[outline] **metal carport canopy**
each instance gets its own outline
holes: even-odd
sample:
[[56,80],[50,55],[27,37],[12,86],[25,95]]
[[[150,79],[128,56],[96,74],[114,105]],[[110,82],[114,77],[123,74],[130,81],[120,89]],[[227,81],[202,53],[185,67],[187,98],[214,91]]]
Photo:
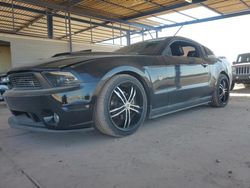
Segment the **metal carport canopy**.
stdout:
[[[131,34],[150,32],[156,32],[165,28],[187,25],[250,14],[250,0],[172,0],[128,0],[71,0],[42,0],[38,1],[34,0],[0,0],[0,32],[14,34],[71,41],[92,43],[96,43],[117,38],[126,37],[128,45],[129,44]],[[200,14],[194,15],[192,10],[199,10]],[[202,16],[203,12],[207,12],[209,16]]]

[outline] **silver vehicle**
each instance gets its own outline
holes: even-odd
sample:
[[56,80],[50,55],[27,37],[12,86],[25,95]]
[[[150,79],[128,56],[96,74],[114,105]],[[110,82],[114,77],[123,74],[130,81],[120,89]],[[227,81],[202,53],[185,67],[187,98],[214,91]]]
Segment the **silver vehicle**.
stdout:
[[233,63],[232,69],[233,75],[233,82],[231,88],[232,90],[234,87],[235,83],[241,83],[245,85],[245,87],[250,87],[250,53],[244,53],[246,54],[242,54],[238,55],[237,61]]

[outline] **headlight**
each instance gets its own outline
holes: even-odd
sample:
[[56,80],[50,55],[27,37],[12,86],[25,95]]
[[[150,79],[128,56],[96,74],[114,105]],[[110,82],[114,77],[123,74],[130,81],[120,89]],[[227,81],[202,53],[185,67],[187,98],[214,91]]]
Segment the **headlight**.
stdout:
[[47,72],[43,73],[44,75],[48,80],[51,84],[52,86],[57,87],[73,86],[79,84],[79,81],[72,73],[68,72],[61,72],[57,71],[59,72]]
[[8,83],[9,82],[9,78],[6,76],[7,77],[2,77],[0,80],[1,83]]

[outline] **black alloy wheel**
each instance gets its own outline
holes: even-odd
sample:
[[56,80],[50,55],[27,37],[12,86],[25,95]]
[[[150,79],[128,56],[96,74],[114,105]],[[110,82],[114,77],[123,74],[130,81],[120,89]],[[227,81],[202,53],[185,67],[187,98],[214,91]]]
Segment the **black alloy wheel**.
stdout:
[[145,91],[141,83],[135,78],[129,75],[117,75],[112,78],[107,82],[103,88],[99,97],[98,98],[96,107],[95,112],[95,127],[100,131],[105,134],[118,137],[125,136],[134,133],[144,121],[146,116],[147,108],[147,99]]
[[228,103],[230,95],[230,87],[229,80],[227,76],[223,74],[219,74],[221,75],[219,76],[215,90],[212,96],[212,100],[211,105],[215,107],[225,107]]
[[226,78],[220,80],[219,91],[219,98],[221,103],[223,104],[227,103],[227,102],[229,98],[229,88],[228,79],[224,79]]
[[124,131],[131,129],[133,129],[140,120],[143,109],[143,106],[142,95],[139,89],[134,83],[129,82],[125,82],[120,84],[114,89],[110,99],[109,110],[109,116],[112,122],[116,128],[121,130]]

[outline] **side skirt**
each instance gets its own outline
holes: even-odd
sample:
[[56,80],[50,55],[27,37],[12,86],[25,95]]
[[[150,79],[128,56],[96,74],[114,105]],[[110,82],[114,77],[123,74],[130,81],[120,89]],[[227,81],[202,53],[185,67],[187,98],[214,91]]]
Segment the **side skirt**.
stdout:
[[211,101],[211,97],[205,97],[194,101],[182,103],[179,103],[174,105],[162,107],[154,109],[151,109],[149,116],[149,119],[154,119],[165,115],[170,114],[184,110],[192,108],[203,105],[206,105],[210,103]]

